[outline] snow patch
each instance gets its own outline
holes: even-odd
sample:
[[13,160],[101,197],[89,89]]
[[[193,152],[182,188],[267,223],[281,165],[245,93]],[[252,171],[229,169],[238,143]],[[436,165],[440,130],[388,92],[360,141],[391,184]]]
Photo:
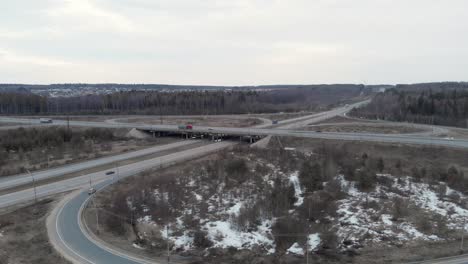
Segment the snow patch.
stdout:
[[230,214],[234,214],[232,215],[238,216],[241,208],[243,204],[243,203],[244,202],[240,201],[238,202],[233,206],[231,207],[226,211]]
[[302,192],[300,184],[298,175],[299,173],[300,172],[296,171],[289,176],[289,180],[292,185],[293,185],[295,192],[296,201],[293,205],[298,206],[302,205],[304,199],[302,196]]
[[135,243],[134,243],[131,245],[135,248],[142,250],[146,249],[145,248],[140,246],[141,245],[139,245]]
[[318,233],[314,233],[316,234],[310,234],[308,237],[308,243],[307,241],[308,246],[308,250],[311,251],[315,250],[319,245],[321,241],[320,237]]
[[304,255],[304,251],[297,242],[293,244],[287,251],[288,253],[298,255]]
[[255,246],[262,246],[269,253],[274,253],[274,241],[271,232],[271,221],[265,219],[256,231],[244,232],[236,231],[229,222],[219,221],[208,222],[204,225],[204,229],[208,232],[208,238],[214,243],[214,247],[223,248],[234,247],[240,249],[251,249]]

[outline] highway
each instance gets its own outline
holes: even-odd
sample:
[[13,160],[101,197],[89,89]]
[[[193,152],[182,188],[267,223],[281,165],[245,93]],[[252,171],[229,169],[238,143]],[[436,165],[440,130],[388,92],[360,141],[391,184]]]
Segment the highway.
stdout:
[[[91,178],[92,184],[108,179],[112,179],[116,180],[126,176],[134,175],[151,168],[161,166],[166,166],[184,160],[196,157],[225,148],[234,144],[233,142],[229,142],[224,142],[214,143],[203,146],[177,152],[166,155],[121,166],[115,168],[116,173],[111,175],[106,175],[107,170],[76,177],[39,186],[36,187],[37,198],[39,198],[75,189],[89,186]],[[0,208],[13,205],[24,202],[29,201],[34,199],[34,191],[32,187],[27,189],[18,191],[0,196]]]
[[[330,111],[284,121],[275,128],[264,125],[250,128],[196,127],[190,132],[211,133],[238,135],[282,136],[323,139],[346,140],[379,142],[463,148],[468,148],[468,140],[453,140],[430,137],[426,135],[404,134],[342,133],[323,133],[310,131],[290,130],[299,126],[322,121],[336,115],[342,115],[351,109],[355,105],[336,109]],[[85,203],[88,196],[87,191],[82,191],[68,200],[64,202],[54,210],[56,214],[52,218],[54,223],[49,230],[49,234],[56,248],[70,259],[77,263],[149,263],[148,261],[132,257],[108,248],[92,239],[82,230],[81,221],[79,221],[80,209]],[[104,171],[94,173],[39,186],[35,189],[38,198],[79,188],[86,188],[90,186],[90,179],[92,184],[103,188],[109,184],[121,178],[130,176],[154,167],[170,165],[185,160],[201,156],[234,145],[233,142],[224,141],[173,153],[156,158],[118,167],[118,173],[111,175],[106,175]],[[135,128],[151,131],[178,131],[177,127],[172,125],[157,125],[93,122],[70,121],[70,126],[121,128]],[[34,189],[27,189],[0,196],[0,208],[28,201],[34,199]],[[0,118],[0,122],[22,122],[30,124],[39,121],[35,120],[11,118]],[[28,175],[22,175],[11,179],[19,181],[26,179]],[[54,121],[53,125],[66,125],[66,121]],[[57,177],[50,174],[42,177]],[[0,185],[9,181],[1,181]],[[60,175],[59,171],[55,175]]]
[[[175,125],[153,125],[133,123],[101,122],[77,121],[53,120],[53,123],[42,125],[57,126],[64,126],[66,125],[82,127],[111,128],[125,128],[130,129],[135,128],[140,130],[149,131],[174,132],[182,131]],[[196,126],[189,131],[185,131],[183,132],[198,133],[225,134],[230,135],[247,136],[252,135],[267,136],[275,128],[266,128],[270,124],[262,124],[257,127],[247,128],[212,127],[200,126]],[[355,107],[357,107],[369,101],[364,101],[352,105],[340,107],[329,111],[291,119],[281,121],[279,124],[283,129],[290,129],[302,126],[306,124],[324,120],[334,116],[343,114]],[[0,122],[7,123],[14,123],[34,125],[41,124],[39,119],[28,119],[12,117],[0,117]]]
[[200,140],[189,140],[185,141],[181,141],[169,144],[151,147],[140,150],[125,153],[91,160],[62,166],[50,169],[35,172],[9,176],[0,178],[0,190],[7,189],[22,185],[31,183],[33,176],[35,181],[39,181],[56,177],[60,177],[67,174],[76,172],[107,164],[117,163],[121,161],[144,156],[180,147],[189,146],[193,144],[203,142]]

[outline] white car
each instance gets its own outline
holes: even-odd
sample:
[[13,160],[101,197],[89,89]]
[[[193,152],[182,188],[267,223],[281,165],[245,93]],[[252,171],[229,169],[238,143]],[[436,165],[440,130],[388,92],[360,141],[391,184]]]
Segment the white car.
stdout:
[[91,188],[88,190],[88,194],[91,195],[95,193],[96,191],[96,189],[95,188]]

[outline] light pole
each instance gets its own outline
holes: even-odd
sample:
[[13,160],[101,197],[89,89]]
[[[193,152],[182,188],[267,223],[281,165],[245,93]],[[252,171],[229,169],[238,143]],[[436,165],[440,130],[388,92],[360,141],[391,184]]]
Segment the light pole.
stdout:
[[119,181],[119,162],[116,162],[116,173],[117,171],[116,176],[116,180],[114,181]]
[[[99,234],[99,226],[98,209],[95,201],[92,196],[89,198],[93,200],[92,201],[94,206],[96,217],[96,233]],[[95,189],[92,186],[91,176],[90,175],[89,180],[90,188],[88,192],[89,195],[91,196],[96,193]]]
[[[466,223],[466,217],[464,217],[463,222],[463,224],[461,232],[461,236],[460,251],[463,252],[464,242],[464,238]],[[466,193],[465,191],[464,193]]]
[[96,233],[99,234],[99,221],[98,214],[98,210],[95,200],[93,200],[94,208],[95,206],[96,220]]
[[32,173],[28,170],[27,171],[31,177],[33,186],[34,194],[34,200],[36,204],[37,202],[37,194],[35,182],[35,179]]

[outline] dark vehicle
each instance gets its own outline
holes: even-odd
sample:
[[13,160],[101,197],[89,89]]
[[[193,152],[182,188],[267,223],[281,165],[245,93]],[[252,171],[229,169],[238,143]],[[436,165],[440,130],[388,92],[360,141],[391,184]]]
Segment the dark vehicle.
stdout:
[[107,174],[105,175],[110,175],[116,173],[113,171],[109,171],[105,173]]
[[53,123],[53,120],[49,118],[41,118],[39,119],[40,123]]
[[274,120],[273,119],[272,124],[278,124],[280,122],[278,120]]

